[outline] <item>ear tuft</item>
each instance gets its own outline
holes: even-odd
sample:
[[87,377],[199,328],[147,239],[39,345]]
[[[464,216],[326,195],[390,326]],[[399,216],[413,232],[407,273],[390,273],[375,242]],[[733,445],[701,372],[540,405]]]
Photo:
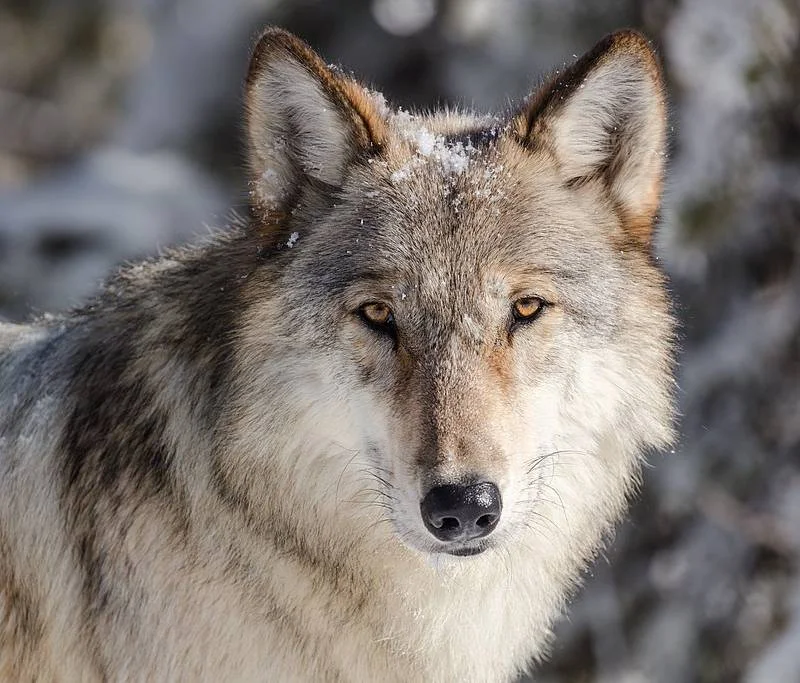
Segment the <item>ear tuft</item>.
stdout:
[[271,211],[291,200],[304,181],[315,181],[334,186],[341,185],[348,166],[358,155],[374,151],[384,143],[387,124],[373,94],[353,80],[330,69],[306,43],[282,29],[268,28],[259,38],[252,56],[245,89],[245,100],[248,152],[254,203],[259,209]]
[[609,35],[584,56],[534,95],[512,124],[512,130],[527,146],[547,149],[554,156],[566,183],[578,183],[593,179],[602,179],[620,215],[623,226],[634,240],[644,245],[650,242],[653,222],[659,206],[664,167],[666,136],[666,107],[662,75],[658,61],[648,41],[638,32],[627,30]]

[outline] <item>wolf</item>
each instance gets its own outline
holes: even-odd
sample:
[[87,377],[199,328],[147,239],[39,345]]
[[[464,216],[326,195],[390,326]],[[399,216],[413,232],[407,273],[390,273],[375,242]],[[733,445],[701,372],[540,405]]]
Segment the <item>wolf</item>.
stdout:
[[391,108],[383,96],[327,64],[304,42],[283,30],[269,27],[255,44],[244,91],[250,214],[203,243],[121,268],[90,303],[64,315],[0,329],[0,678],[11,681],[510,681],[546,654],[556,616],[636,489],[643,457],[673,440],[673,324],[670,295],[652,248],[665,164],[665,92],[658,59],[646,39],[634,31],[615,32],[503,116],[451,111],[417,113]]

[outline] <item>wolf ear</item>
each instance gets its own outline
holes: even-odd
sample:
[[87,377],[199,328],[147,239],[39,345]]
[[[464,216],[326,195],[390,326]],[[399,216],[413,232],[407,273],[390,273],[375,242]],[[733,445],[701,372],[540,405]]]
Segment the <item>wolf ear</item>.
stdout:
[[351,79],[333,72],[309,46],[288,32],[269,27],[261,36],[253,52],[245,87],[246,126],[253,199],[257,206],[268,211],[277,208],[290,199],[302,182],[310,180],[336,186],[342,182],[348,165],[358,155],[372,151],[384,142],[386,127],[384,113],[374,95]]
[[577,184],[594,179],[603,180],[628,236],[645,247],[650,244],[653,224],[660,200],[665,155],[666,109],[663,81],[658,61],[646,39],[635,31],[621,31],[608,36],[563,73],[558,75],[529,100],[524,110],[513,120],[512,129],[526,145],[535,148],[543,147],[553,154],[566,183]]

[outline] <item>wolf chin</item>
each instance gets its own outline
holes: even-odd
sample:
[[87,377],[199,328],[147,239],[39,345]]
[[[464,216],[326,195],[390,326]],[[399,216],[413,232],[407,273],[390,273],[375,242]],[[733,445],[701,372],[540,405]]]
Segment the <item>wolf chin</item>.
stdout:
[[280,29],[267,29],[255,47],[245,89],[251,215],[203,244],[121,269],[91,303],[62,317],[0,327],[0,675],[5,680],[509,681],[545,654],[552,622],[637,484],[643,454],[672,439],[672,323],[668,293],[651,248],[665,161],[665,96],[658,62],[646,40],[634,31],[615,32],[505,116],[394,111],[381,96],[327,65],[303,42]]

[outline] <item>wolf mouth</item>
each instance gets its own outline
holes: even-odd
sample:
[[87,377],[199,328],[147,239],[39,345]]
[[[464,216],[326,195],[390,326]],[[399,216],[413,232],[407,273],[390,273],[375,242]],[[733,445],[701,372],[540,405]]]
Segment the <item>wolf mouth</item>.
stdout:
[[486,544],[480,544],[482,545],[455,547],[457,548],[448,548],[442,549],[438,552],[460,557],[465,557],[474,556],[483,553],[489,546]]

